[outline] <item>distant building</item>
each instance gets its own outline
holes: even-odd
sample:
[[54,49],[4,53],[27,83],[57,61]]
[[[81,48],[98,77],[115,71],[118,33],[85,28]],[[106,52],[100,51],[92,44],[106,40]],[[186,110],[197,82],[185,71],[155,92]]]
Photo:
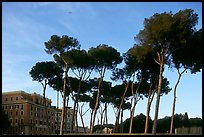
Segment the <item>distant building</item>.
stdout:
[[[23,91],[13,91],[9,92],[3,92],[2,95],[2,107],[8,115],[9,116],[12,128],[10,131],[11,134],[15,134],[36,135],[44,135],[48,134],[48,130],[46,122],[46,118],[45,114],[43,98],[44,97],[39,94],[35,94],[37,93],[30,94]],[[60,128],[61,116],[61,109],[57,109],[55,106],[51,106],[52,101],[50,99],[46,98],[45,104],[46,103],[48,117],[48,121],[50,129],[49,133],[51,134],[55,134],[59,133]],[[68,133],[71,131],[69,131],[71,124],[71,118],[74,110],[69,107],[67,107],[67,111],[65,117],[64,133]]]

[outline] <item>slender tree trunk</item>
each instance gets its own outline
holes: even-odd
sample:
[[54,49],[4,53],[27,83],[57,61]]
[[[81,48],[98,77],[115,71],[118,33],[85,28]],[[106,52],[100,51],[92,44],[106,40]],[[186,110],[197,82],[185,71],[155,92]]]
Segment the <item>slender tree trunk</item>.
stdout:
[[68,67],[66,64],[65,73],[64,81],[63,90],[63,104],[61,118],[60,133],[60,135],[63,135],[64,123],[65,110],[66,108],[65,109],[66,101],[66,86],[68,74],[67,75],[68,71]]
[[65,103],[67,103],[65,111],[65,130],[68,134],[68,120],[69,118],[68,117],[68,113],[70,112],[67,112],[71,110],[69,108],[68,110],[69,97],[68,95],[67,97],[67,102]]
[[172,114],[171,121],[170,130],[170,134],[172,134],[173,127],[174,117],[175,108],[176,100],[176,90],[179,83],[182,75],[186,70],[185,68],[180,74],[179,69],[180,68],[177,68],[178,76],[178,78],[174,88],[174,98],[172,108]]
[[58,136],[58,132],[59,128],[58,130],[59,124],[58,126],[59,120],[58,114],[59,108],[59,91],[57,91],[57,134]]
[[81,120],[84,130],[84,133],[86,133],[85,122],[84,124],[83,116],[89,109],[83,114],[82,112],[84,104],[84,102],[81,107],[81,110],[79,107],[79,113]]
[[163,52],[163,51],[157,56],[159,57],[160,69],[159,77],[158,90],[156,103],[155,112],[154,120],[153,124],[152,133],[154,135],[156,135],[156,131],[158,116],[159,107],[160,99],[160,95],[162,83],[162,78],[164,66],[164,56],[162,52]]
[[[91,109],[91,114],[90,119],[91,117],[90,122],[90,129],[91,129],[93,116],[93,109]],[[91,130],[90,131],[91,134]]]
[[91,126],[90,133],[93,133],[93,129],[95,121],[96,113],[99,102],[100,90],[100,86],[102,81],[101,77],[98,84],[98,93],[97,94],[95,107],[93,111],[92,125]]
[[101,83],[102,83],[106,68],[107,67],[104,67],[101,72],[100,74],[101,76],[99,80],[98,87],[98,93],[97,94],[95,106],[93,111],[93,115],[92,124],[90,129],[90,133],[93,133],[93,129],[95,121],[96,114],[98,105],[99,104],[100,90]]
[[[108,125],[107,112],[107,102],[105,102],[104,114],[104,118],[103,125]],[[106,131],[108,134],[108,127]]]
[[147,108],[146,112],[146,116],[145,129],[144,133],[146,133],[144,134],[148,133],[148,122],[149,118],[150,106],[150,94],[149,92],[148,99]]
[[120,133],[123,133],[123,109],[121,109],[121,120]]
[[[129,134],[131,134],[132,130],[132,126],[134,115],[135,108],[138,101],[139,101],[138,96],[138,92],[140,85],[142,81],[142,76],[140,80],[140,81],[137,87],[135,94],[133,107],[131,111],[131,117],[130,121]],[[133,96],[134,96],[134,95],[133,94]]]
[[[76,120],[77,122],[77,111],[76,107],[77,105],[80,92],[81,87],[81,83],[82,77],[80,77],[78,87],[77,95],[74,102],[74,109],[72,117],[72,123],[75,123],[74,122],[75,119],[74,118],[76,115]],[[73,124],[72,124],[71,125],[71,130],[70,128],[71,132],[73,132]],[[76,124],[77,124],[78,123],[76,123]]]
[[113,133],[117,133],[118,131],[119,119],[120,115],[120,111],[122,107],[124,99],[125,96],[129,85],[129,80],[128,82],[125,86],[125,90],[123,94],[122,99],[119,106],[116,119],[114,129],[113,131],[115,132]]
[[46,92],[47,80],[45,80],[44,83],[43,85],[42,83],[43,87],[43,100],[45,101],[43,101],[45,113],[46,121],[47,128],[48,130],[47,131],[49,136],[50,132],[50,127],[48,121],[48,116],[46,103],[45,92]]
[[155,88],[153,92],[152,91],[152,87],[153,83],[151,81],[150,86],[150,87],[148,95],[147,109],[146,114],[145,130],[144,132],[145,134],[148,133],[148,129],[149,117],[150,110],[152,102],[153,101],[156,89],[157,86],[155,86]]
[[77,102],[76,113],[75,119],[76,123],[76,131],[78,134],[78,120],[77,116],[78,108],[78,104]]
[[101,106],[101,108],[101,115],[100,124],[103,125],[103,117],[105,116],[104,111],[105,113],[105,107],[104,107],[103,111]]

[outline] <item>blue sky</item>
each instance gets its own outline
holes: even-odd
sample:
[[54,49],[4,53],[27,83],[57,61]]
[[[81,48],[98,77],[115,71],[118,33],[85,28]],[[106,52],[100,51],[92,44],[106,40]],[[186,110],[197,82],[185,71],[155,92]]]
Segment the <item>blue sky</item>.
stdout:
[[[202,2],[120,2],[51,2],[32,2],[3,2],[2,5],[2,92],[18,90],[22,90],[31,93],[35,92],[42,95],[42,87],[40,83],[32,81],[29,72],[36,62],[49,61],[53,60],[52,55],[47,55],[44,49],[44,43],[50,39],[50,36],[55,34],[60,36],[67,35],[78,39],[81,45],[81,48],[87,50],[100,44],[107,44],[117,49],[122,54],[132,47],[135,42],[134,37],[143,27],[144,18],[148,18],[155,13],[170,12],[174,13],[187,8],[191,8],[198,14],[199,18],[196,28],[198,29],[202,28]],[[195,74],[188,73],[183,75],[177,91],[176,113],[183,113],[188,112],[189,117],[198,117],[202,118],[202,72]],[[159,119],[171,115],[172,104],[173,100],[173,91],[160,99]],[[170,87],[174,87],[177,77],[176,71],[171,71],[165,68],[164,76],[167,77],[170,82]],[[145,114],[147,100],[145,99],[138,102],[135,113],[137,115],[141,113]],[[46,96],[52,99],[54,105],[56,105],[56,92],[49,88],[48,87]],[[108,113],[109,123],[114,123],[115,120],[112,106],[109,106]],[[155,102],[153,102],[150,114],[151,118],[154,119],[154,112]],[[89,119],[90,113],[88,112],[84,117],[87,126],[89,126]],[[124,119],[129,118],[129,111],[125,111],[124,115]],[[109,80],[110,74],[109,71],[104,79]],[[73,106],[73,102],[69,101],[70,106]],[[86,104],[84,111],[88,108],[88,104]],[[81,125],[80,120],[78,125]],[[96,73],[91,76],[97,75]]]

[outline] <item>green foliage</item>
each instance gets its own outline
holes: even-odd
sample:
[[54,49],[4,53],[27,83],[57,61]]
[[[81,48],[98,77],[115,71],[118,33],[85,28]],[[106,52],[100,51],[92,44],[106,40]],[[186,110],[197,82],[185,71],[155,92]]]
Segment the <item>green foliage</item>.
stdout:
[[172,29],[171,29],[173,18],[172,19],[172,14],[171,12],[169,13],[165,12],[160,14],[158,13],[157,13],[150,17],[149,19],[145,18],[144,23],[144,30],[141,30],[137,36],[135,37],[136,41],[137,41],[142,45],[146,45],[151,46],[154,50],[159,51],[162,49],[160,48],[164,48],[166,49],[169,45],[169,40],[171,39],[172,33]]
[[[190,118],[189,120],[188,115],[186,111],[185,114],[176,114],[174,115],[174,119],[173,134],[175,130],[175,128],[188,127],[202,127],[202,119],[200,118]],[[135,133],[144,133],[145,124],[145,120],[146,116],[141,113],[141,114],[134,117],[133,121],[132,132]],[[165,133],[169,132],[171,120],[171,117],[167,116],[166,117],[158,119],[157,128],[157,133]],[[124,133],[128,133],[129,131],[129,127],[130,119],[128,118],[124,121],[123,125]],[[149,122],[148,127],[150,133],[152,129],[153,122],[150,116],[149,118]]]
[[[144,133],[145,128],[145,124],[146,116],[141,113],[141,114],[136,116],[136,117],[133,118],[132,131],[132,133]],[[130,120],[129,118],[125,120],[123,124],[123,131],[124,133],[128,133],[129,131]],[[153,124],[153,122],[149,116],[149,126],[148,124],[149,128],[149,130],[150,132]]]
[[95,48],[90,48],[88,52],[93,58],[94,59],[95,69],[100,69],[104,67],[106,67],[108,69],[114,69],[117,65],[118,64],[122,62],[122,57],[121,57],[119,52],[117,52],[117,50],[113,48],[108,46],[109,45],[101,44],[103,45],[99,45]]
[[47,79],[48,80],[49,80],[55,77],[55,76],[59,76],[62,75],[63,71],[63,70],[59,68],[55,62],[51,61],[46,61],[48,62],[37,62],[35,65],[35,67],[34,65],[29,73],[33,79],[35,81],[42,82],[42,81]]
[[48,41],[44,43],[45,45],[45,49],[46,47],[45,51],[49,54],[58,53],[62,53],[68,51],[73,48],[79,49],[81,45],[80,45],[78,40],[72,37],[66,36],[68,35],[62,35],[64,36],[60,37],[57,35],[52,35],[49,41]]
[[73,49],[69,51],[69,55],[70,59],[74,60],[73,61],[73,69],[91,69],[93,61],[93,58],[84,50]]

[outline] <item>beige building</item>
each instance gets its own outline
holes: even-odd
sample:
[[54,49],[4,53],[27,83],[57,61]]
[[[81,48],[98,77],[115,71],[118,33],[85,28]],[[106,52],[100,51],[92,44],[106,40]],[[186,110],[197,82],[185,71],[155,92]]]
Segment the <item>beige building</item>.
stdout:
[[[52,101],[50,99],[46,98],[46,104],[48,116],[48,121],[50,129],[50,131],[49,131],[48,130],[46,122],[46,118],[45,114],[43,98],[44,97],[39,94],[35,94],[37,93],[30,94],[23,91],[13,91],[9,92],[3,92],[2,95],[2,107],[8,115],[9,116],[12,128],[10,131],[11,134],[15,134],[36,135],[43,135],[48,134],[48,132],[50,132],[50,134],[55,134],[59,133],[60,128],[61,116],[61,109],[57,109],[55,106],[51,106]],[[69,128],[71,125],[71,119],[70,119],[73,112],[73,111],[69,106],[66,113],[67,114],[65,120],[64,133],[70,133]],[[58,113],[58,118],[57,116]]]

